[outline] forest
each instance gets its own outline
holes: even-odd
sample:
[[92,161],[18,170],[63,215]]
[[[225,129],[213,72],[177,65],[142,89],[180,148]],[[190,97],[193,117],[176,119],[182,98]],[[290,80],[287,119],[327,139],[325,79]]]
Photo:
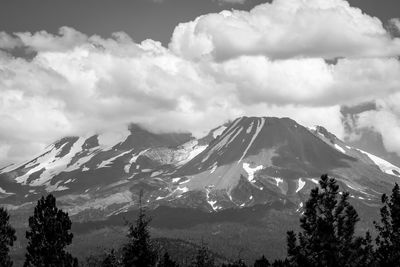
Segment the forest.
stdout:
[[[208,248],[207,244],[203,242],[189,257],[190,261],[185,260],[167,245],[160,246],[159,240],[153,239],[150,234],[151,220],[147,214],[146,207],[139,201],[139,213],[135,220],[127,221],[127,242],[117,249],[111,249],[101,254],[88,256],[85,260],[79,262],[68,250],[68,246],[73,243],[72,222],[67,213],[57,207],[56,198],[51,194],[41,197],[38,201],[32,216],[29,217],[28,226],[25,236],[28,242],[25,253],[24,266],[29,267],[71,266],[132,267],[175,267],[180,266],[203,267],[241,267],[252,266],[256,267],[277,266],[309,266],[313,267],[326,266],[399,266],[400,262],[400,190],[399,185],[395,184],[390,195],[383,194],[381,199],[380,220],[374,222],[376,236],[372,236],[369,230],[362,236],[356,235],[355,230],[357,224],[360,219],[356,210],[349,201],[349,193],[340,191],[337,181],[327,175],[322,175],[319,181],[319,186],[312,189],[299,221],[301,230],[299,232],[287,231],[286,246],[287,256],[282,259],[272,261],[262,255],[253,263],[246,262],[239,256],[235,259],[225,259],[220,257]],[[14,266],[10,251],[16,240],[16,232],[10,222],[10,213],[4,208],[0,208],[0,266],[9,267]]]

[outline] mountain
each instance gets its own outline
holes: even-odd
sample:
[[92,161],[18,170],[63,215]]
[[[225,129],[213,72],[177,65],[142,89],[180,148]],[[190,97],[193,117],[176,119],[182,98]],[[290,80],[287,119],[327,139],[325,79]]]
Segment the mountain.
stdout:
[[400,176],[400,168],[372,154],[348,145],[322,127],[311,129],[305,128],[289,118],[270,118],[242,117],[210,131],[208,135],[197,140],[189,134],[154,134],[132,123],[128,133],[107,146],[101,144],[102,136],[96,135],[88,137],[66,137],[47,147],[39,156],[20,164],[9,166],[0,170],[0,192],[2,204],[7,204],[10,209],[16,209],[27,206],[39,196],[48,192],[53,192],[73,216],[89,210],[99,218],[127,211],[136,207],[139,191],[144,190],[144,203],[153,208],[162,205],[174,207],[188,207],[211,211],[264,204],[280,199],[290,200],[294,205],[302,205],[302,201],[308,190],[316,185],[319,176],[325,172],[336,177],[343,187],[352,193],[352,197],[365,201],[376,201],[382,192],[386,192]]
[[[307,128],[288,118],[256,117],[242,117],[213,129],[204,137],[198,139],[187,133],[173,133],[165,134],[153,133],[135,124],[123,135],[111,136],[107,134],[84,137],[66,137],[50,145],[41,153],[28,161],[0,169],[0,204],[5,206],[11,211],[14,224],[21,234],[38,198],[51,191],[57,197],[58,205],[68,211],[74,222],[74,230],[81,245],[72,249],[78,253],[82,254],[94,246],[93,240],[103,240],[104,245],[122,241],[123,229],[116,235],[111,229],[123,227],[125,218],[134,218],[138,205],[138,198],[140,191],[144,192],[142,201],[154,219],[155,235],[161,238],[202,239],[207,238],[215,251],[225,250],[224,256],[233,257],[245,247],[253,247],[243,256],[252,259],[262,252],[271,257],[284,256],[285,231],[295,228],[310,190],[315,187],[321,174],[327,173],[337,179],[342,190],[350,192],[351,199],[361,217],[360,229],[370,228],[379,208],[381,194],[390,191],[394,183],[400,181],[400,167],[340,139],[323,127]],[[266,228],[269,234],[265,236]]]

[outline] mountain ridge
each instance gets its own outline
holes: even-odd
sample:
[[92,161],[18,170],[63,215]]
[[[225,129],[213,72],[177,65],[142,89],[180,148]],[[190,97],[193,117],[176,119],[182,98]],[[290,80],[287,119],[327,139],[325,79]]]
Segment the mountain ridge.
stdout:
[[317,185],[319,176],[326,172],[334,176],[345,189],[351,192],[352,198],[369,205],[378,201],[381,193],[388,191],[392,183],[400,178],[400,168],[372,154],[349,145],[322,127],[306,128],[290,118],[262,117],[241,117],[231,122],[212,129],[206,136],[198,139],[187,133],[154,134],[136,125],[130,127],[129,132],[107,145],[102,144],[98,135],[87,137],[69,137],[58,140],[37,157],[23,163],[6,167],[0,170],[0,203],[13,210],[23,210],[30,206],[41,195],[51,192],[57,196],[62,206],[72,215],[91,220],[99,219],[128,211],[136,208],[139,192],[144,191],[144,203],[150,208],[161,206],[193,208],[216,212],[227,209],[249,207],[259,204],[266,204],[276,201],[290,201],[295,212],[301,213],[307,193],[311,188]]

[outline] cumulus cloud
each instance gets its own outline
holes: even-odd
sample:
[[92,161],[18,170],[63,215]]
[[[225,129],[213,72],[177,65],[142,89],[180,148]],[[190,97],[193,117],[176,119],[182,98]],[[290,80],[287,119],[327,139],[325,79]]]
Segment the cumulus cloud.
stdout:
[[[191,22],[177,25],[168,48],[151,39],[137,44],[124,32],[115,33],[108,39],[96,35],[90,36],[68,27],[62,27],[56,35],[46,32],[0,33],[0,162],[17,161],[29,156],[56,139],[68,135],[86,135],[98,132],[112,132],[113,137],[126,130],[126,125],[131,122],[140,123],[155,131],[190,131],[199,136],[207,130],[233,118],[244,115],[290,117],[307,126],[321,124],[342,138],[344,132],[341,120],[340,106],[344,104],[352,105],[367,101],[382,101],[377,114],[365,114],[360,123],[366,127],[374,124],[376,130],[383,133],[387,126],[376,123],[383,116],[390,116],[396,122],[400,116],[394,104],[386,104],[399,93],[400,85],[399,41],[384,29],[380,21],[363,13],[343,0],[276,0],[271,4],[263,4],[250,11],[225,11],[219,14],[204,15]],[[36,53],[32,59],[15,58],[5,51],[20,47]],[[395,151],[400,152],[400,141],[389,137],[397,132],[385,135],[386,140],[396,140],[399,146],[392,146]],[[326,63],[325,59],[340,57],[334,65]]]
[[22,45],[22,42],[18,39],[5,32],[0,32],[0,49],[11,50]]
[[386,149],[390,152],[395,152],[399,154],[400,150],[400,108],[398,104],[400,100],[400,92],[399,92],[386,97],[376,100],[376,109],[363,112],[358,116],[357,123],[356,127],[361,128],[369,128],[378,132],[382,134],[384,144]]
[[389,20],[388,25],[389,30],[393,36],[395,36],[400,37],[400,18],[393,18]]
[[384,28],[382,22],[377,18],[367,15],[357,8],[351,7],[347,1],[339,0],[275,0],[271,4],[267,3],[257,6],[249,12],[245,11],[224,11],[218,14],[210,14],[202,16],[191,22],[181,24],[175,29],[170,47],[175,53],[190,59],[197,59],[207,57],[212,57],[218,60],[224,60],[244,55],[263,55],[269,58],[318,57],[329,59],[340,57],[377,57],[398,55],[400,51],[400,39],[392,37]]

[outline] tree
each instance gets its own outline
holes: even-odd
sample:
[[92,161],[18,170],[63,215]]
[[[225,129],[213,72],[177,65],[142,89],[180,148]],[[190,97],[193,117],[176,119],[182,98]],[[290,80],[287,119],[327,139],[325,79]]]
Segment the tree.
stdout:
[[8,213],[6,209],[2,208],[0,208],[0,266],[5,267],[10,267],[14,264],[13,263],[9,255],[10,248],[8,247],[12,247],[14,243],[14,241],[16,241],[15,229],[10,225],[9,220],[10,218]]
[[285,260],[275,260],[272,264],[271,266],[274,267],[291,267],[292,265],[291,266],[289,262],[286,258]]
[[168,253],[169,252],[165,252],[163,256],[158,265],[158,267],[177,267],[179,266],[176,262],[171,259]]
[[109,250],[111,251],[106,250],[103,252],[99,254],[95,255],[91,255],[87,257],[86,257],[84,266],[91,267],[100,267],[98,266],[105,267],[117,267],[121,266],[119,253],[118,253],[113,249]]
[[390,198],[385,194],[383,195],[381,200],[384,206],[380,209],[381,221],[380,223],[374,222],[378,235],[376,239],[377,250],[376,251],[376,257],[381,267],[382,266],[395,266],[399,264],[400,260],[400,194],[399,185],[396,183],[393,189]]
[[254,267],[269,267],[270,265],[269,261],[268,260],[263,254],[262,257],[256,260],[254,264]]
[[221,267],[247,267],[247,266],[244,262],[243,260],[239,259],[231,263],[221,265],[223,266]]
[[300,220],[302,232],[297,235],[292,231],[288,232],[287,237],[288,258],[291,265],[296,266],[358,266],[354,263],[365,261],[363,253],[368,244],[362,245],[367,242],[363,238],[354,236],[355,227],[359,219],[357,212],[348,200],[350,194],[346,193],[339,194],[339,187],[334,178],[330,178],[326,175],[322,175],[319,182],[321,189],[315,188],[311,191],[310,196],[306,203],[304,214]]
[[33,266],[59,266],[66,267],[78,265],[77,259],[73,257],[69,253],[65,251],[66,246],[70,245],[72,242],[73,235],[70,231],[72,224],[68,214],[57,208],[55,197],[50,193],[46,198],[42,196],[38,202],[34,210],[34,215],[29,218],[29,228],[31,229],[26,232],[26,237],[28,241],[27,251],[24,266],[28,267]]
[[124,245],[122,250],[123,256],[123,265],[126,267],[146,267],[155,266],[157,255],[150,238],[149,227],[150,219],[146,215],[145,210],[142,206],[141,201],[142,197],[142,193],[141,191],[139,201],[139,214],[135,224],[130,223],[129,226],[128,239],[129,239],[128,243]]
[[215,266],[215,262],[214,258],[211,254],[207,247],[205,245],[201,245],[203,246],[198,250],[196,255],[192,263],[192,267],[213,267]]
[[101,264],[101,267],[116,267],[120,266],[118,259],[114,250],[115,249],[111,249],[110,253],[107,253],[104,258]]

